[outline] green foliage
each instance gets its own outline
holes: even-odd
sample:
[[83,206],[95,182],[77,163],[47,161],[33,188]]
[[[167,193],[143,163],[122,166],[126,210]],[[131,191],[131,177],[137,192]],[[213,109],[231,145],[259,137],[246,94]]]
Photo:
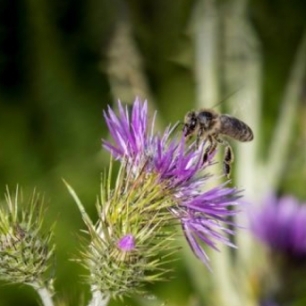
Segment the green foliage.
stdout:
[[[69,296],[71,305],[78,305],[80,288],[85,286],[77,278],[84,272],[74,263],[69,262],[70,254],[77,253],[77,241],[75,234],[82,225],[77,210],[67,195],[60,179],[62,176],[73,185],[82,199],[89,215],[95,215],[92,196],[99,187],[99,174],[106,164],[104,155],[100,154],[100,138],[106,134],[101,111],[114,99],[121,97],[111,97],[107,68],[107,51],[117,20],[122,20],[127,15],[131,21],[134,38],[141,53],[146,77],[161,114],[165,118],[164,124],[182,119],[186,111],[194,107],[195,95],[194,68],[192,64],[193,43],[188,32],[195,1],[185,0],[168,1],[158,0],[142,1],[138,0],[122,1],[91,0],[87,1],[63,1],[5,0],[0,2],[0,187],[3,195],[4,186],[19,183],[30,188],[36,186],[46,192],[46,198],[52,202],[48,211],[48,219],[57,221],[54,238],[57,245],[57,279],[54,286],[61,296]],[[305,27],[306,15],[305,1],[275,1],[253,0],[248,4],[248,11],[262,44],[264,72],[263,84],[264,92],[262,113],[264,141],[260,145],[260,155],[264,156],[271,141],[272,130],[280,107],[279,103],[299,40]],[[305,147],[305,106],[301,105],[292,145],[282,183],[281,191],[292,192],[305,198],[305,178],[306,172]],[[0,288],[0,305],[37,305],[34,296],[18,287],[5,286]],[[185,302],[195,289],[191,288],[186,294]],[[171,297],[185,284],[179,284]],[[220,5],[232,1],[219,1]],[[19,236],[16,227],[13,234]]]

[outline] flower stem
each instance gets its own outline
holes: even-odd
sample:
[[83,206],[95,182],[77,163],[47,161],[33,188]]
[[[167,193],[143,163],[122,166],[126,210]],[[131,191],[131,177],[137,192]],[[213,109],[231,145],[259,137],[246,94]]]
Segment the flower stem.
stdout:
[[94,288],[92,287],[92,298],[88,305],[89,306],[107,306],[110,299],[109,295],[103,294],[102,292],[95,290],[93,290]]
[[35,286],[35,285],[33,286],[36,291],[40,297],[42,302],[43,306],[54,306],[53,300],[52,299],[52,295],[50,291],[45,287]]

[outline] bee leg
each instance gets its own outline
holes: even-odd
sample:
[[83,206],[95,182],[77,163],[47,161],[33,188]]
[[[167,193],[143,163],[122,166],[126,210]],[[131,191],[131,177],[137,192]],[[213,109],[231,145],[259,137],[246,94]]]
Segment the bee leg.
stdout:
[[222,139],[218,138],[217,140],[219,144],[225,145],[224,157],[223,162],[223,170],[228,179],[229,177],[230,179],[231,167],[232,162],[233,164],[234,158],[234,154],[232,149],[228,142]]
[[231,164],[233,163],[234,159],[234,155],[232,149],[228,144],[225,148],[224,158],[223,165],[224,172],[229,179],[230,175],[231,169]]
[[209,158],[209,154],[210,156],[215,150],[217,146],[217,142],[215,141],[213,137],[209,136],[208,136],[207,140],[209,141],[209,145],[208,146],[205,150],[203,157],[203,164],[207,162]]
[[203,130],[200,128],[197,133],[196,142],[196,149],[198,149],[200,144],[200,142],[202,138],[203,134]]
[[231,165],[224,162],[223,163],[223,171],[227,178],[230,178],[231,169]]
[[234,160],[234,155],[232,149],[228,144],[225,148],[224,161],[225,162],[229,164],[233,162]]

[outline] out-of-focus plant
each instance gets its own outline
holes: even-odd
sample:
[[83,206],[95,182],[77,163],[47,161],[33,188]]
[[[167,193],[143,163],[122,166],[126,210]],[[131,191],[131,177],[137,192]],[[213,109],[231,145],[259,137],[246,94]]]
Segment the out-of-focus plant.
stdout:
[[285,196],[278,198],[273,194],[265,198],[261,206],[251,210],[250,217],[251,229],[253,233],[267,248],[268,262],[266,271],[262,276],[262,300],[273,297],[274,300],[280,303],[290,303],[290,305],[303,305],[305,302],[305,285],[299,281],[303,278],[306,265],[306,203],[300,203],[294,196]]

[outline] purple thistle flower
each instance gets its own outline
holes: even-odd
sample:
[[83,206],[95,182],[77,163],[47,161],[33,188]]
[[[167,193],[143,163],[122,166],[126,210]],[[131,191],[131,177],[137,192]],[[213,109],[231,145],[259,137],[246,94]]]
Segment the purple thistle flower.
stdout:
[[285,196],[277,199],[275,195],[269,195],[265,200],[260,210],[254,211],[251,217],[251,229],[255,235],[272,249],[277,251],[281,251],[286,254],[297,257],[302,257],[306,255],[306,205],[301,205],[298,200],[291,196]]
[[118,118],[110,107],[108,107],[108,112],[104,112],[104,116],[111,135],[116,144],[114,145],[107,141],[103,140],[103,147],[109,151],[116,159],[120,159],[136,172],[140,171],[145,164],[146,171],[159,173],[161,180],[171,179],[173,185],[179,184],[195,175],[202,167],[201,156],[202,158],[202,148],[196,151],[192,150],[186,154],[186,147],[183,137],[180,142],[171,140],[170,137],[175,127],[171,128],[167,128],[162,137],[153,133],[154,125],[154,119],[149,132],[147,106],[147,102],[141,103],[139,99],[136,99],[133,105],[131,116],[126,107],[125,109],[119,101],[118,103],[119,114]]
[[211,176],[202,172],[211,161],[212,155],[207,163],[203,165],[204,144],[196,150],[193,145],[187,145],[183,134],[177,139],[173,138],[173,131],[175,127],[168,127],[162,136],[153,132],[154,122],[149,126],[148,122],[147,103],[136,99],[133,105],[131,113],[118,102],[119,113],[118,117],[109,106],[104,114],[105,120],[115,144],[103,140],[103,146],[116,158],[127,164],[129,170],[136,175],[143,171],[148,175],[153,174],[157,175],[158,182],[166,191],[171,193],[171,199],[174,203],[171,212],[181,224],[186,238],[196,256],[208,266],[208,258],[202,245],[205,244],[215,249],[217,241],[232,246],[233,245],[227,236],[234,233],[225,226],[230,224],[228,217],[236,214],[237,210],[229,210],[228,208],[237,204],[238,193],[236,189],[227,188],[223,185],[204,191],[204,187]]

